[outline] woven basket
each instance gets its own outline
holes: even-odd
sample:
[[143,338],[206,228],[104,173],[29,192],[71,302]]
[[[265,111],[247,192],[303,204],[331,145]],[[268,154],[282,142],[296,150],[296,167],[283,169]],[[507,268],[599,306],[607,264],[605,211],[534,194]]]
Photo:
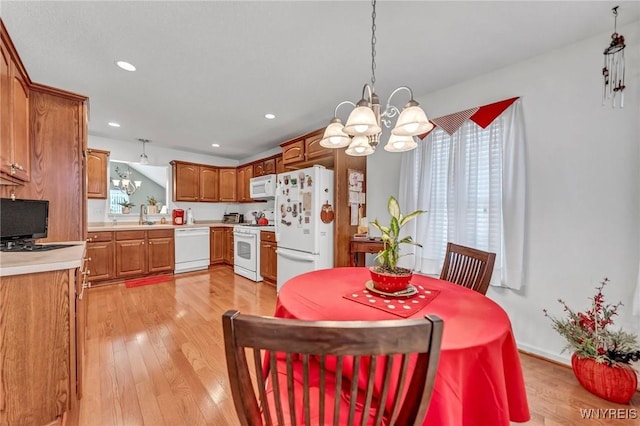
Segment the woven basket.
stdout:
[[618,403],[625,404],[629,402],[635,393],[637,386],[637,376],[634,370],[629,366],[624,365],[618,366],[610,366],[606,364],[597,362],[590,358],[580,358],[574,353],[571,359],[572,368],[579,383],[590,392],[606,400]]

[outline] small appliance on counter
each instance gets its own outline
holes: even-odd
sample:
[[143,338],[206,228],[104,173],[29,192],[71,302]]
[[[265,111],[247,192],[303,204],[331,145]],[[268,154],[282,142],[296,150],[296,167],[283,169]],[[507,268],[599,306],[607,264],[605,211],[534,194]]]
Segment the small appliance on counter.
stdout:
[[263,211],[259,210],[249,211],[251,219],[251,225],[268,226],[273,226],[275,222],[274,223],[275,218],[273,210],[265,210]]
[[185,223],[185,216],[184,218],[185,213],[183,209],[173,209],[172,214],[173,224],[176,225],[184,225]]
[[244,221],[244,215],[239,213],[226,213],[228,214],[224,214],[222,222],[225,223],[243,223]]

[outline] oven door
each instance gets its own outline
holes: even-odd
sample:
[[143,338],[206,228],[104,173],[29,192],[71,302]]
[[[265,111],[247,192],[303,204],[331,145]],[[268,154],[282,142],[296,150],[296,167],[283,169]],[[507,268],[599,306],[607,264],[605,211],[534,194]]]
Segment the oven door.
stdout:
[[234,265],[235,269],[239,269],[244,270],[255,275],[257,270],[257,264],[258,260],[257,257],[258,237],[256,233],[247,232],[236,230],[234,230]]

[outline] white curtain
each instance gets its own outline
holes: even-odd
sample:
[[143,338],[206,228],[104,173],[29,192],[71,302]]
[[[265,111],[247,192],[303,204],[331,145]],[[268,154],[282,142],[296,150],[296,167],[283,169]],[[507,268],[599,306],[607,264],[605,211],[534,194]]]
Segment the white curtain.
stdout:
[[448,241],[497,253],[491,284],[519,289],[524,281],[525,193],[526,185],[524,128],[520,98],[484,129],[469,119],[451,136],[439,128],[429,134],[418,148],[403,155],[400,179],[399,200],[403,213],[421,209],[428,212],[406,226],[406,234],[412,235],[423,247],[414,249],[414,256],[411,261],[405,260],[405,266],[412,266],[418,271],[432,275],[439,275]]

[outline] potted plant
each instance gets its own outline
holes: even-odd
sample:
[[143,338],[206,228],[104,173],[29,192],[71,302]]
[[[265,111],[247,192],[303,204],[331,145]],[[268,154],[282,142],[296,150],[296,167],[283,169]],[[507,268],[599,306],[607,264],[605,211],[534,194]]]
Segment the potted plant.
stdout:
[[129,214],[131,210],[131,207],[133,207],[136,205],[128,201],[124,201],[119,203],[118,204],[122,206],[122,214]]
[[598,396],[613,402],[628,403],[635,392],[637,385],[637,376],[635,370],[631,367],[631,363],[640,360],[640,346],[636,335],[620,330],[611,330],[613,319],[622,303],[613,304],[605,304],[602,290],[609,281],[606,277],[596,289],[597,293],[591,299],[591,309],[581,312],[576,312],[569,308],[563,300],[559,299],[567,318],[559,319],[548,314],[547,309],[543,310],[544,314],[551,319],[553,328],[566,339],[567,345],[562,351],[569,349],[573,351],[571,360],[572,368],[577,379],[584,388]]
[[377,218],[370,224],[381,232],[381,237],[384,247],[377,255],[376,259],[379,265],[370,267],[373,285],[376,289],[385,292],[393,293],[407,289],[413,272],[409,269],[398,266],[398,260],[403,256],[399,253],[401,244],[409,244],[422,247],[419,243],[413,241],[411,236],[400,237],[401,230],[412,219],[426,211],[418,210],[406,215],[402,214],[397,200],[391,195],[388,202],[388,210],[391,217],[389,226],[384,226],[380,224]]
[[157,214],[158,212],[157,205],[157,201],[154,196],[147,196],[148,211],[148,214]]

